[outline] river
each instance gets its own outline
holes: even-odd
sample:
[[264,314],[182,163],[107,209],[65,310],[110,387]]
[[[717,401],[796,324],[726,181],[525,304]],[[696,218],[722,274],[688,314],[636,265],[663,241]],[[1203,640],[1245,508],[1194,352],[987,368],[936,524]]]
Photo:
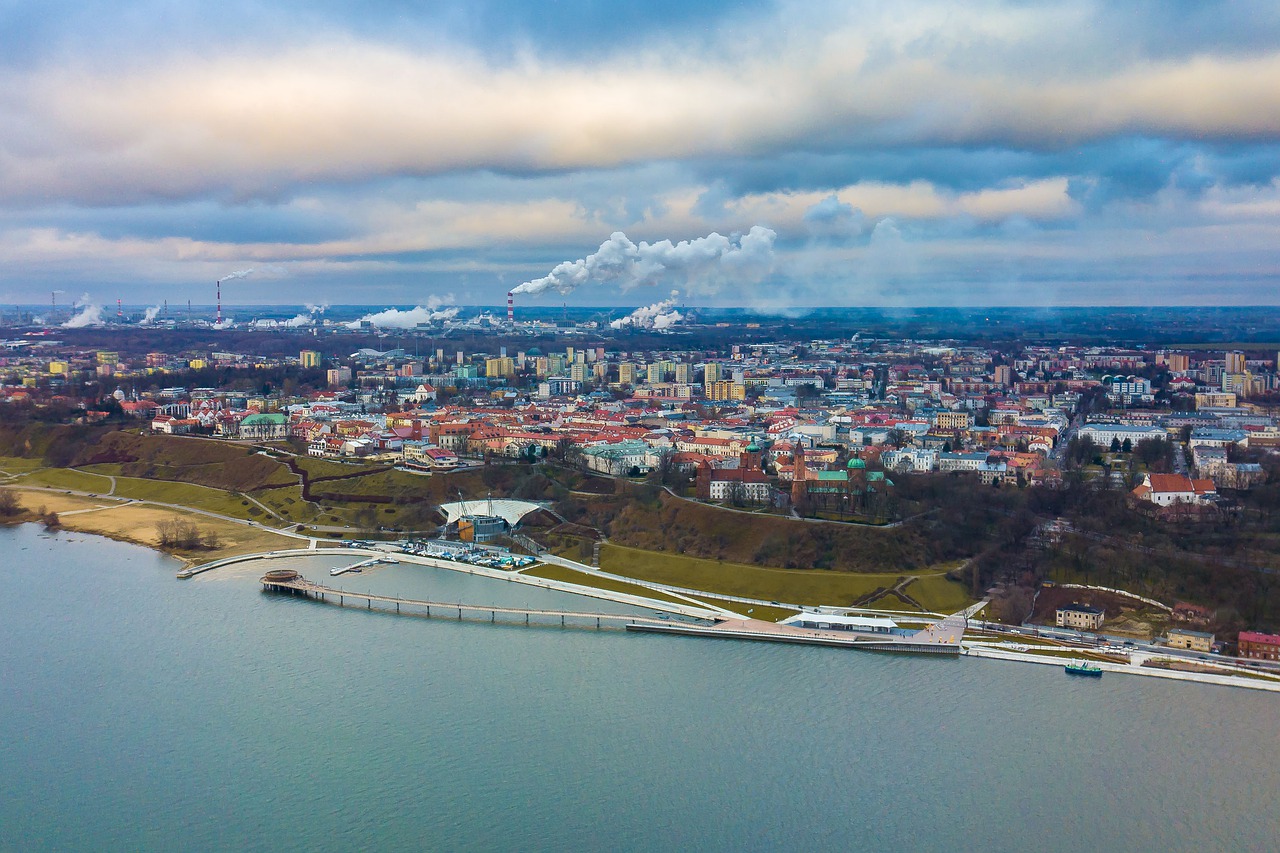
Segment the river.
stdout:
[[[141,548],[74,533],[47,534],[28,525],[0,530],[0,850],[679,850],[995,850],[1265,851],[1279,849],[1280,707],[1274,694],[1134,677],[1071,679],[1055,667],[575,629],[492,625],[371,613],[261,592],[257,579],[268,564],[244,564],[177,582],[175,561]],[[402,564],[332,580],[354,588],[480,603],[560,606],[564,595]],[[338,559],[285,560],[321,581]]]

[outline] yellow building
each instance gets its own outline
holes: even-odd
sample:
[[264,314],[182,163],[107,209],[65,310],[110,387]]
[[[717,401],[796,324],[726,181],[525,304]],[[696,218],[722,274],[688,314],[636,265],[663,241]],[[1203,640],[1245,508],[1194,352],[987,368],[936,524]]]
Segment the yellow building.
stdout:
[[970,425],[970,414],[966,411],[942,411],[937,414],[936,419],[936,427],[943,430],[959,430],[968,429]]
[[715,401],[730,400],[740,401],[745,399],[745,385],[727,380],[720,380],[705,384],[707,399]]
[[1184,649],[1206,653],[1210,653],[1215,638],[1213,634],[1178,628],[1169,628],[1166,637],[1166,645],[1171,648]]
[[317,368],[321,366],[322,357],[320,352],[312,350],[301,350],[299,356],[299,361],[302,368]]
[[513,358],[508,357],[499,357],[495,358],[487,358],[485,364],[485,373],[486,377],[509,377],[514,375],[515,371]]
[[111,351],[98,351],[96,354],[96,360],[98,364],[107,364],[114,365],[119,363],[119,353]]
[[1105,613],[1103,609],[1080,603],[1074,603],[1057,609],[1055,622],[1058,627],[1066,627],[1078,630],[1088,630],[1092,631],[1100,629],[1105,617]]
[[1237,395],[1233,393],[1222,392],[1195,393],[1195,404],[1197,409],[1216,407],[1233,408],[1237,406]]
[[619,363],[619,383],[625,385],[635,385],[635,365],[627,362]]
[[48,366],[48,372],[55,375],[62,374],[66,374],[70,372],[70,366],[68,362],[64,361],[51,361]]
[[194,370],[198,370],[206,368],[207,364],[206,360],[202,358],[193,358],[188,363],[189,367]]

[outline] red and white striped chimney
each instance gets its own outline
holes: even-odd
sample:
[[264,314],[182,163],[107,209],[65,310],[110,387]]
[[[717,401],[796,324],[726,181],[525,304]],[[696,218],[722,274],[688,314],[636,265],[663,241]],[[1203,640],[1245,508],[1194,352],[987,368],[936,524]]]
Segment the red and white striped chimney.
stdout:
[[509,291],[507,295],[507,320],[509,324],[514,324],[514,299],[513,292]]

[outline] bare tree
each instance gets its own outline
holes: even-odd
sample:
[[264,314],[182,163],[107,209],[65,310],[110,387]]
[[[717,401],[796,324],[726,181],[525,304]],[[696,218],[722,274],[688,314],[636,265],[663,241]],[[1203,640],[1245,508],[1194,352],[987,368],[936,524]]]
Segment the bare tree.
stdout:
[[12,517],[22,513],[25,510],[16,493],[8,489],[0,489],[0,517]]

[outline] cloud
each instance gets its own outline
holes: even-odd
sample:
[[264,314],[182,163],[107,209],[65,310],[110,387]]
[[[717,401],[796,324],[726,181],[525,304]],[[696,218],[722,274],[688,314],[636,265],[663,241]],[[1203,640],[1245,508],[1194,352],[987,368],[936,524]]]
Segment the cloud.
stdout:
[[[949,8],[945,29],[924,5],[895,20],[883,13],[825,8],[792,20],[759,16],[716,34],[717,48],[691,56],[679,40],[638,53],[624,48],[587,62],[561,53],[517,54],[501,63],[461,44],[425,51],[350,33],[310,34],[265,55],[257,44],[225,45],[197,59],[162,53],[121,67],[55,62],[7,75],[0,97],[9,131],[0,164],[6,194],[16,198],[188,198],[207,193],[269,198],[289,185],[478,170],[530,173],[609,168],[646,162],[794,152],[960,147],[1055,151],[1119,136],[1167,137],[1185,140],[1275,141],[1280,133],[1280,55],[1274,48],[1244,53],[1188,50],[1181,54],[1115,51],[1111,36],[1093,34],[1088,7],[964,11]],[[1060,29],[1078,27],[1070,44]]]
[[[1258,4],[1037,2],[994,0],[970,7],[930,0],[893,6],[863,2],[678,3],[609,9],[581,0],[531,10],[511,0],[478,0],[465,10],[326,2],[300,16],[237,0],[211,12],[166,6],[165,15],[120,14],[102,4],[52,0],[48,10],[0,16],[0,69],[0,287],[45,304],[50,286],[108,288],[144,304],[208,294],[222,277],[234,302],[317,299],[404,305],[422,288],[446,290],[466,276],[469,300],[498,302],[512,281],[537,282],[614,231],[624,235],[587,278],[608,281],[592,298],[616,301],[625,284],[672,285],[693,297],[719,287],[723,303],[879,298],[872,279],[898,282],[893,298],[933,300],[927,282],[976,298],[982,273],[1030,289],[1056,294],[1065,275],[1124,279],[1131,260],[1187,283],[1211,269],[1276,285],[1280,120],[1280,8]],[[703,273],[694,261],[610,267],[608,254],[664,244],[666,235],[746,235],[759,222],[775,235],[764,253],[743,252]],[[291,276],[278,287],[237,284],[227,271]],[[1137,303],[1165,296],[1157,277],[1149,287],[1123,287]],[[547,286],[569,287],[580,259]]]
[[857,236],[862,232],[864,217],[861,211],[842,201],[833,193],[806,209],[803,215],[804,222],[812,236],[820,238],[845,238]]
[[616,285],[624,289],[670,281],[703,290],[714,290],[722,284],[740,284],[758,281],[773,270],[775,231],[756,224],[745,235],[728,237],[715,233],[692,240],[673,243],[669,240],[634,243],[622,232],[615,232],[593,253],[584,258],[560,263],[546,276],[524,282],[513,290],[518,294],[538,294],[553,290],[566,294],[586,285]]

